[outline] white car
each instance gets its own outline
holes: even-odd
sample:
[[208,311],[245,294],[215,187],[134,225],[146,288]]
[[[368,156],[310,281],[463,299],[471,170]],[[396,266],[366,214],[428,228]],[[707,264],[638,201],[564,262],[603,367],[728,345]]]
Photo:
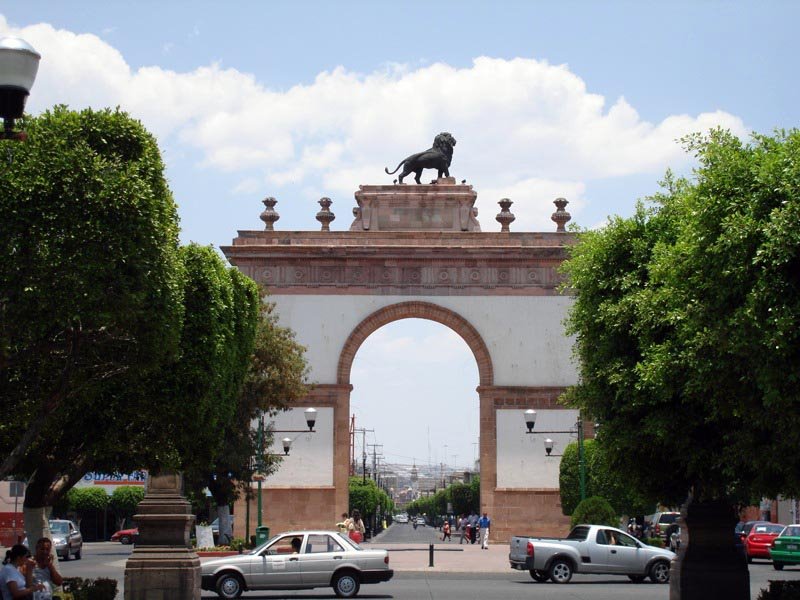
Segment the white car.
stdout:
[[216,591],[221,598],[228,599],[238,598],[243,591],[264,590],[294,590],[332,587],[338,597],[351,598],[356,596],[361,585],[389,581],[393,575],[393,570],[389,568],[388,550],[372,549],[366,550],[339,532],[315,530],[311,531],[292,531],[278,535],[249,553],[210,560],[202,563],[201,587],[205,590]]
[[408,515],[403,514],[399,514],[394,516],[394,522],[403,524],[407,524],[409,522],[409,518]]

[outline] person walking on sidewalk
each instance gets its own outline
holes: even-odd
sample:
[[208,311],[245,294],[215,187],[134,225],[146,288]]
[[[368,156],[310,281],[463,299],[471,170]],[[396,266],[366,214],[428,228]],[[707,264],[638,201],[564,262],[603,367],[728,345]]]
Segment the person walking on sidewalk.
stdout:
[[487,513],[485,511],[480,519],[479,523],[481,538],[481,549],[488,549],[489,541],[489,532],[491,521],[488,517]]
[[478,515],[472,512],[469,517],[469,527],[470,525],[469,534],[470,544],[475,544],[477,536],[478,521],[479,521]]
[[451,541],[451,533],[450,524],[448,520],[445,520],[442,528],[443,534],[442,541],[446,541],[444,540],[447,539],[447,541]]
[[458,527],[460,532],[460,536],[459,545],[463,543],[467,536],[467,544],[469,541],[467,534],[468,519],[466,513],[459,519],[459,523]]

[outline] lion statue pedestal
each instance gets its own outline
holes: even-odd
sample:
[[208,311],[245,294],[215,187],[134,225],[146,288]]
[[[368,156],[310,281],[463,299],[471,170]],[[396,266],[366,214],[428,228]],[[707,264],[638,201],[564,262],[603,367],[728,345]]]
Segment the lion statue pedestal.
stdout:
[[384,185],[361,185],[355,195],[357,206],[353,211],[356,218],[350,227],[350,231],[452,231],[459,232],[472,231],[477,232],[481,231],[474,206],[477,194],[470,185],[455,183],[455,179],[451,177],[437,179],[435,184],[409,185],[404,184]]

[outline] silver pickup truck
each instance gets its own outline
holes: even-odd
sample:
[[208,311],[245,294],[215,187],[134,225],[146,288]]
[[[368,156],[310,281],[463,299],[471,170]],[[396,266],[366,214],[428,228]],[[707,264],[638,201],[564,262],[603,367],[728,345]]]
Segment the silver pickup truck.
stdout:
[[627,575],[634,582],[642,582],[648,575],[654,583],[668,583],[670,573],[670,562],[675,554],[669,550],[646,545],[621,530],[606,526],[586,524],[575,526],[566,538],[542,538],[515,536],[511,539],[509,557],[511,568],[518,570],[527,570],[534,580],[541,582],[549,579],[556,583],[568,583],[574,573],[609,574]]

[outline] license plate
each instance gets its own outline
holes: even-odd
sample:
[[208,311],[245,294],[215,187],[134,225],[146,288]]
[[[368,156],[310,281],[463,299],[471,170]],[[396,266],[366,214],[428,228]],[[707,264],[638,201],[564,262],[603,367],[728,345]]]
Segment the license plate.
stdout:
[[786,546],[787,550],[797,550],[798,548],[799,547],[795,544],[789,544]]

